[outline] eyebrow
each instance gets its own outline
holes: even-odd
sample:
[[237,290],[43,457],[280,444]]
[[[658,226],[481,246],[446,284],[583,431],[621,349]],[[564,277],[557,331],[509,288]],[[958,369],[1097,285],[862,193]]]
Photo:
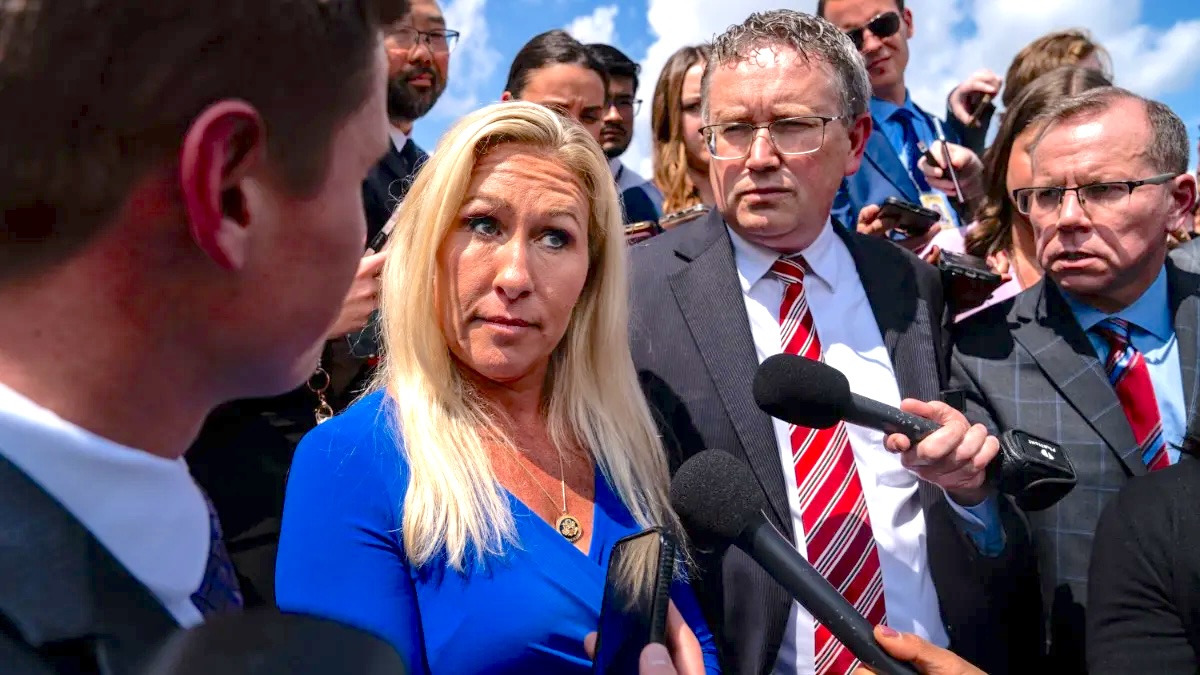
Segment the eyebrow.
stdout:
[[[480,203],[488,208],[493,213],[503,210],[513,211],[512,205],[507,199],[495,197],[488,195],[475,195],[470,197],[463,203],[464,207],[474,203]],[[552,207],[543,215],[550,219],[569,219],[578,226],[582,227],[583,223],[575,212],[568,207]]]

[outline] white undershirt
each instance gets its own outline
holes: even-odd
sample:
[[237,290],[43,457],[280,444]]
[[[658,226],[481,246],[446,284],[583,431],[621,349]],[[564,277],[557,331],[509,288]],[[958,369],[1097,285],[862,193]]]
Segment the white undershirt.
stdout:
[[182,458],[171,460],[109,441],[65,420],[0,383],[0,452],[71,513],[130,573],[151,591],[182,627],[202,623],[204,619],[190,598],[201,584],[206,568],[211,538],[209,514],[206,502]]
[[[899,458],[883,448],[884,433],[848,424],[847,429],[879,553],[888,625],[902,631],[915,633],[942,647],[948,643],[928,565],[925,525],[916,476],[903,467]],[[898,407],[901,399],[892,364],[852,256],[828,221],[819,237],[802,253],[811,270],[805,277],[804,286],[826,363],[845,374],[853,392]],[[782,351],[778,316],[783,296],[783,284],[769,270],[779,254],[750,243],[729,230],[758,362]],[[809,612],[794,602],[774,672],[788,675],[814,673],[814,620]],[[784,477],[792,477],[792,450],[786,422],[772,420]],[[797,488],[794,483],[787,492],[797,548],[807,558],[807,554]]]

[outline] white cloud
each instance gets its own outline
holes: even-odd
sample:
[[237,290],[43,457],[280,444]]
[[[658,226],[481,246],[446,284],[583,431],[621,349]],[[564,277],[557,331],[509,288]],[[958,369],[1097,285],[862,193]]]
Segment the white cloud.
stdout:
[[[481,107],[480,93],[488,83],[502,57],[490,44],[488,26],[485,18],[486,0],[453,0],[444,7],[447,26],[462,33],[459,42],[451,56],[448,86],[433,112],[438,116],[452,120]],[[500,92],[495,92],[487,101],[498,100]]]
[[615,18],[619,12],[619,7],[615,5],[598,6],[590,15],[580,16],[571,21],[565,30],[582,43],[587,44],[595,43],[610,44],[615,44]]
[[[1033,39],[1051,30],[1084,26],[1111,52],[1117,83],[1145,96],[1157,97],[1188,89],[1200,79],[1200,19],[1181,20],[1164,31],[1141,24],[1142,2],[1137,0],[1005,0],[1001,2],[979,2],[975,0],[925,0],[912,4],[915,26],[907,78],[914,99],[933,113],[942,114],[949,91],[978,68],[987,67],[1003,76],[1016,52]],[[778,8],[779,0],[747,0],[736,4],[725,0],[649,0],[647,18],[654,41],[642,61],[643,70],[641,99],[650,100],[659,73],[666,60],[679,47],[708,40],[728,26],[741,21],[751,12]],[[650,175],[649,105],[639,114],[633,143],[623,159],[643,175]],[[816,0],[787,3],[790,8],[813,12]],[[972,23],[977,28],[964,37],[964,28]]]

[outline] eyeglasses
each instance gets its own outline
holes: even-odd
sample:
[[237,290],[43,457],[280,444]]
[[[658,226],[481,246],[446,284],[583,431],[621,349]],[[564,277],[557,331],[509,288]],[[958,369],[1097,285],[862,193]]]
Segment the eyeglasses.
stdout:
[[387,37],[391,39],[396,47],[400,49],[410,49],[417,45],[420,41],[424,40],[431,51],[445,53],[451,51],[456,43],[460,34],[457,30],[444,30],[420,31],[410,27],[399,27],[388,32]]
[[635,99],[631,96],[618,96],[611,101],[611,105],[622,111],[632,111],[632,114],[636,116],[640,110],[643,101],[640,99]]
[[1024,215],[1045,215],[1057,213],[1061,207],[1066,193],[1074,191],[1081,206],[1110,210],[1121,206],[1130,196],[1133,190],[1144,185],[1160,185],[1168,182],[1180,174],[1174,173],[1165,173],[1145,179],[1132,181],[1103,182],[1073,187],[1038,187],[1024,188],[1013,191],[1012,195],[1018,211]]
[[864,44],[864,31],[869,30],[872,34],[881,39],[888,38],[900,30],[901,18],[898,12],[890,11],[878,15],[872,19],[863,27],[856,28],[845,32],[858,51],[862,51]]
[[731,123],[705,126],[700,130],[706,139],[709,152],[713,158],[722,160],[741,159],[748,156],[760,129],[767,129],[770,143],[782,155],[800,155],[815,152],[823,146],[826,125],[830,122],[842,119],[846,116],[804,116],[779,119],[768,124],[756,125],[745,123]]

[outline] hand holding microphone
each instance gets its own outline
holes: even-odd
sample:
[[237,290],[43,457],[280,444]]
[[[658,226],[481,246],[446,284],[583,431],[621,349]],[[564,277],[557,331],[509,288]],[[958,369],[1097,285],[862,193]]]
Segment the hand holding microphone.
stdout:
[[942,402],[923,402],[907,398],[900,404],[901,411],[927,419],[938,425],[938,429],[918,442],[901,433],[891,433],[885,440],[885,446],[889,451],[899,454],[903,465],[924,480],[942,487],[956,502],[968,506],[980,503],[988,496],[989,490],[985,484],[987,467],[996,458],[1000,447],[999,442],[982,424],[970,425],[962,413]]

